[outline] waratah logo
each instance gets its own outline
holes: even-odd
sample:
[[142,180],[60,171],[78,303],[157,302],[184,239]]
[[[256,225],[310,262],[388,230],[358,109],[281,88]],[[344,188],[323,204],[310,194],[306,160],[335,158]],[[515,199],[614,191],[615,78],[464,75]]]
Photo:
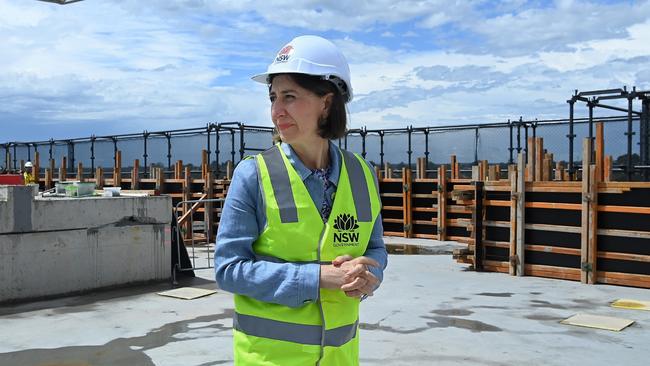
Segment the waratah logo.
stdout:
[[338,215],[334,221],[333,227],[339,232],[334,232],[333,237],[333,244],[335,247],[350,246],[359,246],[359,232],[356,232],[359,226],[355,217],[346,213]]
[[354,216],[346,213],[342,213],[344,214],[339,214],[334,223],[334,228],[339,231],[346,231],[351,232],[359,228],[357,221]]

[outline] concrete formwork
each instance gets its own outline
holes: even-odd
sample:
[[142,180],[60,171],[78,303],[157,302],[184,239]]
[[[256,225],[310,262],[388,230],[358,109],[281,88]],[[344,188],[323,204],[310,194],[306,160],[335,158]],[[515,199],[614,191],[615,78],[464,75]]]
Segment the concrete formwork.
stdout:
[[117,285],[170,278],[171,248],[170,241],[171,201],[169,197],[130,197],[46,198],[35,196],[36,192],[33,187],[5,186],[0,188],[0,269],[0,302],[12,301],[77,292]]

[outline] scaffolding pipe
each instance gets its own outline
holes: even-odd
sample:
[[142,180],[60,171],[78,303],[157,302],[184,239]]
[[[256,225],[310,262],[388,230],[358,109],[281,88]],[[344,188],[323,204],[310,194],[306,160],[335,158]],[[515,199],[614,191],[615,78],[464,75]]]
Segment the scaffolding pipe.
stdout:
[[626,168],[627,172],[627,176],[628,182],[632,180],[633,167],[632,160],[632,154],[633,134],[632,115],[633,95],[628,95],[628,117],[627,134],[626,132],[627,138],[627,164]]
[[[575,99],[573,98],[568,101],[570,107],[569,118],[569,133],[567,136],[569,140],[569,159],[568,166],[569,176],[573,178],[574,168],[574,139],[576,136],[574,133],[574,109]],[[576,93],[577,96],[577,90]]]

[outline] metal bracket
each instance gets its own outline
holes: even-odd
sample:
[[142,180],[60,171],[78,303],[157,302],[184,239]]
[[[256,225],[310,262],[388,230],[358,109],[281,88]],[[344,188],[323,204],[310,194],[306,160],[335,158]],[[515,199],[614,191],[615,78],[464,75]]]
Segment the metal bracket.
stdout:
[[412,225],[410,224],[405,224],[403,227],[404,231],[411,231],[412,227]]
[[582,197],[582,201],[588,203],[592,202],[593,198],[591,194],[586,194]]
[[581,263],[581,270],[585,272],[589,272],[593,271],[593,267],[591,263],[586,262],[582,262],[584,263]]
[[409,190],[409,185],[407,184],[403,184],[403,190],[404,192],[408,192]]
[[513,255],[509,257],[509,260],[510,264],[514,265],[518,265],[519,263],[519,257],[517,255]]

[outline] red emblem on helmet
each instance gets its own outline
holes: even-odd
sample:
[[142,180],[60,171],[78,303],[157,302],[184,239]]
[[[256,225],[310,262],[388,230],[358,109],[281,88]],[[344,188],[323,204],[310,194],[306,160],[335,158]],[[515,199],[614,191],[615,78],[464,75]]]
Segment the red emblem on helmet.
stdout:
[[279,51],[276,57],[275,62],[284,62],[288,61],[289,58],[293,52],[293,46],[289,45],[287,45]]

